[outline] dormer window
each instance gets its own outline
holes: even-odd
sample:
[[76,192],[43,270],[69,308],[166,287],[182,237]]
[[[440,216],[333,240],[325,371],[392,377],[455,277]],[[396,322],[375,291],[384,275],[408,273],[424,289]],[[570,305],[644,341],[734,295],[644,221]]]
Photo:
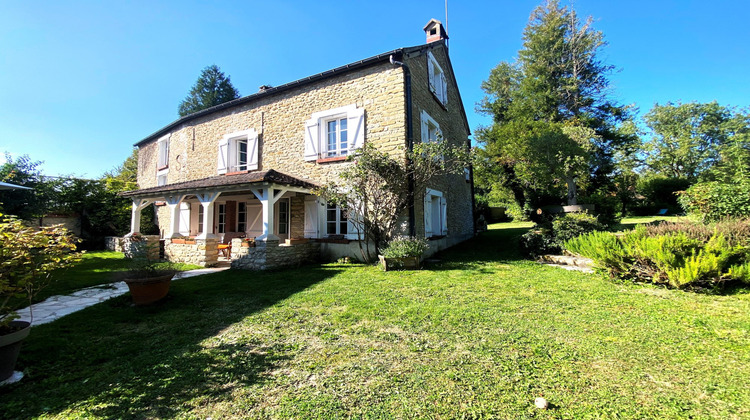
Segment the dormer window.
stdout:
[[436,98],[443,106],[447,106],[448,97],[447,92],[447,81],[444,72],[432,52],[428,52],[427,56],[428,64],[428,74],[430,91],[434,94]]
[[217,172],[220,174],[239,172],[244,172],[258,169],[258,137],[257,133],[254,129],[251,129],[225,135],[219,142],[218,151],[218,163]]

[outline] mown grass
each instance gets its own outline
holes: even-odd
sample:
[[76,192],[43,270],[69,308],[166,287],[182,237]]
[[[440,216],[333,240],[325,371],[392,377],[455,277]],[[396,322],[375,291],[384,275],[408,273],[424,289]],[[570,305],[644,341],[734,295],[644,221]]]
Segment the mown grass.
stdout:
[[[0,416],[7,418],[461,418],[745,418],[750,416],[750,294],[703,295],[639,285],[612,283],[598,276],[566,271],[520,260],[514,242],[528,225],[493,225],[489,232],[442,255],[442,261],[417,272],[382,272],[370,266],[329,264],[271,273],[227,272],[176,281],[166,302],[152,307],[131,307],[126,295],[33,329],[19,361],[27,376],[21,383],[0,389]],[[534,409],[533,400],[542,395],[552,404],[548,411]]]
[[[118,275],[128,269],[130,263],[121,252],[103,251],[84,252],[80,262],[68,268],[60,270],[52,274],[54,280],[34,298],[33,302],[40,302],[51,296],[58,295],[66,295],[81,289],[94,286],[105,286],[119,280]],[[174,264],[174,268],[181,271],[202,268],[198,266],[187,264]]]

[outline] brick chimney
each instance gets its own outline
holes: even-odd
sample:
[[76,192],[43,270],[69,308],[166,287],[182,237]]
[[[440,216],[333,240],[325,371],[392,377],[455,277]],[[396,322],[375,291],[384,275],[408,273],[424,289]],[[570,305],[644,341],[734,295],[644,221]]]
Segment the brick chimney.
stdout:
[[429,43],[445,39],[449,39],[448,38],[447,34],[441,22],[433,18],[425,25],[424,30],[426,34],[426,43]]

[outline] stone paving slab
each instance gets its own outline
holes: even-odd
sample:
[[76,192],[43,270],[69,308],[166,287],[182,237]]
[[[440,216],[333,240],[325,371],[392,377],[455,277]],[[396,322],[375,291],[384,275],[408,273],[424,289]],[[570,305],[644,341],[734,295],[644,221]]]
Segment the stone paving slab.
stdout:
[[[34,304],[30,307],[19,310],[20,320],[31,322],[33,326],[49,323],[61,317],[128,292],[128,287],[123,281],[86,288],[75,292],[70,295],[58,296],[52,296],[42,302]],[[192,270],[178,273],[172,281],[176,280],[228,270],[228,266],[218,268],[209,268]]]

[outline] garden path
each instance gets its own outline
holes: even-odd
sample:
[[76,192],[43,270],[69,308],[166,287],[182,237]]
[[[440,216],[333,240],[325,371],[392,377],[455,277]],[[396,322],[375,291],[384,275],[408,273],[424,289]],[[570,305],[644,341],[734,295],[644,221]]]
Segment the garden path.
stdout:
[[[44,301],[18,311],[21,320],[31,322],[33,326],[49,323],[61,317],[128,292],[128,288],[124,281],[86,288],[68,295],[50,297]],[[219,267],[192,270],[181,272],[176,275],[173,280],[203,275],[225,270],[230,267]]]

